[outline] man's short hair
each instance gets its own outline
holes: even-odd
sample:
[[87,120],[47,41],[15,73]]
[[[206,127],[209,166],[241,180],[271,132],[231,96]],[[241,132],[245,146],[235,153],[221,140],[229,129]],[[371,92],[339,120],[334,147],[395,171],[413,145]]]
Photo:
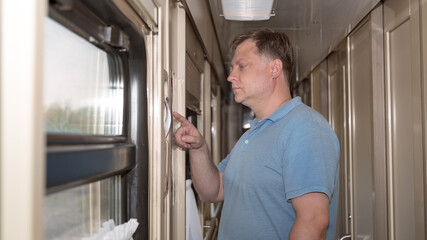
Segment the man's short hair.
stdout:
[[293,48],[290,40],[288,36],[284,33],[275,31],[271,29],[267,28],[262,28],[243,34],[236,36],[233,41],[230,48],[233,54],[237,48],[240,44],[247,40],[253,40],[256,44],[256,46],[260,55],[267,57],[271,59],[280,59],[283,65],[283,69],[287,77],[288,83],[289,83],[293,68],[294,62]]

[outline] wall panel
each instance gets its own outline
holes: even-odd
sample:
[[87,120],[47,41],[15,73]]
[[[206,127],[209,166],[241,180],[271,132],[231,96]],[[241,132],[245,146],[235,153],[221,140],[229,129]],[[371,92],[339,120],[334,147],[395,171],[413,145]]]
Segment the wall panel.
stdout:
[[349,96],[350,104],[350,125],[350,138],[352,178],[352,191],[353,209],[352,213],[353,229],[353,234],[354,239],[373,239],[374,231],[374,201],[373,197],[374,193],[373,166],[373,113],[372,104],[373,100],[372,91],[372,79],[371,70],[372,66],[371,57],[371,39],[369,22],[365,22],[362,26],[349,36],[350,52],[350,78],[349,86],[350,92]]
[[424,198],[424,192],[422,151],[422,126],[421,105],[422,101],[420,75],[420,35],[419,4],[418,0],[403,1],[389,0],[384,3],[384,28],[386,39],[386,68],[388,135],[388,183],[389,223],[390,239],[425,239]]
[[345,126],[345,103],[344,99],[346,74],[347,68],[347,56],[346,41],[343,41],[337,48],[328,58],[328,73],[329,95],[329,105],[330,123],[337,136],[340,143],[340,188],[339,190],[340,194],[338,212],[336,234],[336,239],[350,233],[349,224],[349,203],[348,198],[349,198],[348,171],[348,165],[346,153]]
[[311,76],[311,107],[323,115],[325,119],[329,120],[328,99],[328,90],[327,67],[327,61],[323,61],[312,71]]

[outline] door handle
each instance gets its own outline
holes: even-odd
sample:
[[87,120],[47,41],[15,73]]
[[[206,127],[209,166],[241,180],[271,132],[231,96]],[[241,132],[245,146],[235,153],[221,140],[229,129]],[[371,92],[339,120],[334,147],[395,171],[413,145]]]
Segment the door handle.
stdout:
[[165,137],[167,137],[170,131],[172,124],[172,113],[171,109],[169,105],[169,99],[167,96],[164,100],[165,109],[164,124]]
[[345,235],[338,239],[340,240],[351,239],[351,235],[349,234],[347,235]]

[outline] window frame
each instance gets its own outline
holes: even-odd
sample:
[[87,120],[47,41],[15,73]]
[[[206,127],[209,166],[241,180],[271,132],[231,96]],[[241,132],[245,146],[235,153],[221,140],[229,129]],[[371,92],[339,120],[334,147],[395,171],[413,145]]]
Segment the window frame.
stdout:
[[127,132],[129,119],[128,117],[129,95],[129,73],[124,69],[129,69],[128,59],[129,43],[129,37],[115,25],[108,25],[100,20],[89,8],[79,1],[71,1],[57,0],[49,5],[49,17],[60,24],[107,53],[109,65],[114,67],[109,68],[110,74],[110,78],[122,78],[124,85],[123,118],[122,135],[93,135],[85,134],[83,135],[62,133],[58,134],[47,134],[47,143],[48,147],[53,145],[66,144],[100,144],[123,143],[127,142],[128,136]]
[[81,185],[90,183],[110,177],[124,174],[135,166],[135,145],[130,141],[129,130],[130,111],[129,107],[130,99],[128,62],[129,54],[129,37],[116,26],[107,24],[98,17],[90,8],[80,1],[71,1],[58,0],[49,2],[49,17],[107,53],[112,78],[123,78],[124,87],[122,135],[86,135],[63,133],[65,134],[46,134],[47,145],[46,152],[46,193],[49,194]]
[[[88,41],[97,46],[119,56],[123,66],[122,72],[125,87],[124,91],[123,128],[122,135],[118,136],[55,134],[49,134],[46,138],[47,149],[46,154],[47,163],[46,174],[46,193],[49,194],[115,176],[121,176],[120,191],[121,205],[119,210],[121,222],[126,221],[130,218],[135,218],[140,224],[134,235],[135,239],[143,239],[148,238],[148,217],[149,211],[148,200],[149,184],[148,147],[147,86],[148,76],[147,55],[150,50],[146,43],[146,39],[150,32],[147,27],[124,13],[122,7],[113,1],[56,0],[49,0],[49,17],[81,36]],[[55,171],[65,169],[70,172],[71,178],[67,179],[60,174],[54,177]],[[87,167],[92,161],[93,167],[90,172],[84,176],[79,175],[80,170]],[[99,162],[90,160],[94,158],[105,159],[101,161],[105,168],[99,166]],[[78,161],[71,161],[71,158],[78,158]],[[107,160],[100,155],[109,156]]]

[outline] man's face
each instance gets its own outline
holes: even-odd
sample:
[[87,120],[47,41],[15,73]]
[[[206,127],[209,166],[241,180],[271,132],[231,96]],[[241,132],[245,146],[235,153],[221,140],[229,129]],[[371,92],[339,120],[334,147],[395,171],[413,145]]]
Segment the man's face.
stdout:
[[251,40],[246,40],[237,47],[235,54],[232,60],[232,70],[227,80],[232,83],[232,87],[235,97],[235,101],[243,104],[251,108],[269,95],[267,90],[269,86],[267,79],[270,77],[269,61],[265,57],[261,57],[257,52],[257,48],[255,42]]

